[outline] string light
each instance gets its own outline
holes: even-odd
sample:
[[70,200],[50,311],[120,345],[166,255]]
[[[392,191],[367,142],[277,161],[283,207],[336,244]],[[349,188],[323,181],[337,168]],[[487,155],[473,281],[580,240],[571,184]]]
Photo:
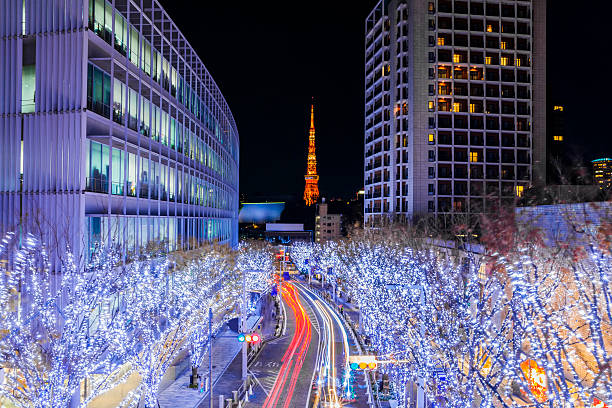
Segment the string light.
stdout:
[[128,264],[121,263],[120,251],[111,247],[98,250],[89,264],[83,265],[67,250],[61,258],[61,275],[55,275],[45,246],[32,236],[25,236],[19,248],[14,234],[7,234],[0,242],[0,255],[7,261],[0,264],[0,359],[4,368],[4,380],[0,387],[0,396],[21,407],[49,408],[68,405],[80,391],[84,380],[88,378],[87,395],[81,403],[84,407],[96,397],[125,382],[136,371],[143,380],[121,403],[120,407],[135,406],[141,403],[146,407],[156,407],[161,379],[170,366],[185,349],[192,351],[192,364],[200,365],[207,345],[208,309],[212,309],[216,319],[213,326],[216,331],[229,319],[236,315],[242,292],[242,273],[237,266],[252,257],[261,268],[250,270],[248,287],[264,290],[270,286],[272,270],[272,256],[269,247],[243,245],[238,251],[211,245],[186,256],[151,254]]
[[[489,253],[486,257],[470,252],[453,252],[432,246],[417,246],[389,234],[370,232],[342,241],[310,244],[296,243],[291,247],[291,256],[298,269],[305,274],[310,269],[322,275],[325,281],[337,283],[359,308],[361,333],[366,337],[369,349],[381,358],[395,363],[379,365],[379,371],[388,374],[400,406],[407,406],[405,389],[409,383],[421,384],[428,399],[447,407],[483,406],[522,406],[521,398],[538,407],[574,407],[593,406],[597,401],[611,398],[612,303],[610,279],[612,264],[609,247],[603,247],[594,240],[587,245],[576,243],[561,253],[560,248],[543,246],[536,240],[516,246],[509,254]],[[485,262],[494,273],[482,273]]]

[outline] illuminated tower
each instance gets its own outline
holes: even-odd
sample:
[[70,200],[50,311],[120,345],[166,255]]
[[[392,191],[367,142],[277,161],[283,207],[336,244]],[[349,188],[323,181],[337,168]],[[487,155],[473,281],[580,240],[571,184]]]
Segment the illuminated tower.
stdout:
[[314,105],[311,105],[311,123],[309,131],[309,144],[307,160],[307,173],[305,176],[305,183],[304,200],[307,206],[309,206],[316,203],[319,197],[318,183],[319,177],[317,174],[316,165],[315,142],[314,113]]

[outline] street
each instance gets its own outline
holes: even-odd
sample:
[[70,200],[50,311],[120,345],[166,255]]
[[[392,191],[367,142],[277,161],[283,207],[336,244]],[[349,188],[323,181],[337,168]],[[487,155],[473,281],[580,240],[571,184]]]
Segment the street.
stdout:
[[358,353],[354,342],[343,325],[340,316],[317,293],[301,283],[288,283],[283,283],[283,301],[287,315],[287,329],[284,335],[267,343],[258,358],[251,366],[250,371],[255,379],[256,386],[247,406],[268,408],[279,407],[367,407],[367,394],[363,373],[351,372],[348,366],[348,354]]

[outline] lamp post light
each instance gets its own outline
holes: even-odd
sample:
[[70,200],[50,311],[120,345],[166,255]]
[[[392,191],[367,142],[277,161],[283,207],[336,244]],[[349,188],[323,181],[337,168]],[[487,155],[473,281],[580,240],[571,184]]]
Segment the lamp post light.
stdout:
[[212,368],[212,323],[213,317],[212,308],[209,308],[209,403],[210,407],[208,408],[213,408],[213,389]]
[[[241,319],[241,332],[246,333],[247,302],[246,291],[246,273],[243,269],[242,274],[242,296]],[[244,342],[242,348],[242,380],[246,382],[247,376],[247,360],[248,356],[247,349],[248,345],[247,342]]]
[[[423,287],[420,285],[394,284],[387,284],[386,287],[387,290],[391,290],[399,288],[407,288],[414,292],[419,291],[419,300],[422,310],[425,305],[425,296]],[[425,393],[424,395],[425,380],[422,374],[419,374],[417,381],[417,395],[416,408],[425,408]],[[425,337],[425,326],[421,318],[420,326],[419,330],[421,338],[424,339]]]

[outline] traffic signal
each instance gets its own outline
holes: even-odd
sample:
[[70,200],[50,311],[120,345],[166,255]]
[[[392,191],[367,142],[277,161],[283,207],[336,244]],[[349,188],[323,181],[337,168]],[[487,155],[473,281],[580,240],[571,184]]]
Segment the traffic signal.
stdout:
[[349,365],[352,370],[373,370],[377,368],[376,356],[362,355],[364,356],[349,356]]
[[257,333],[242,333],[238,335],[238,341],[240,342],[255,343],[259,342],[261,338],[260,337]]

